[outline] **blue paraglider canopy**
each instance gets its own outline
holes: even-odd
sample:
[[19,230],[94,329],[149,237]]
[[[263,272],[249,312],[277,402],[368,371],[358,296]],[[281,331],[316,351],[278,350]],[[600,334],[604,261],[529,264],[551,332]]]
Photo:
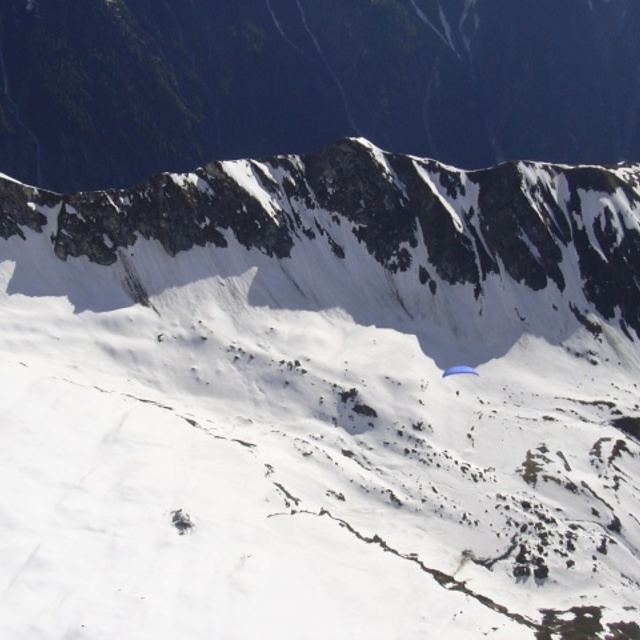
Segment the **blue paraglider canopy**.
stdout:
[[472,367],[467,365],[457,365],[446,369],[442,375],[443,378],[451,375],[466,374],[470,374],[474,375],[479,376],[478,372]]

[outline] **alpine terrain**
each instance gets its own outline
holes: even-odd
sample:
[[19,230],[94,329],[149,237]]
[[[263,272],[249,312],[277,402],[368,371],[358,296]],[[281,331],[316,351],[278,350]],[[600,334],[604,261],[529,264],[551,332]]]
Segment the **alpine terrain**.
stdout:
[[[188,173],[158,173],[128,189],[55,193],[4,177],[0,181],[0,467],[0,638],[91,639],[456,639],[640,639],[640,398],[640,164],[602,166],[507,162],[485,170],[463,171],[426,158],[385,152],[364,139],[348,137],[315,153],[212,162]],[[444,369],[466,364],[479,374],[443,376]]]

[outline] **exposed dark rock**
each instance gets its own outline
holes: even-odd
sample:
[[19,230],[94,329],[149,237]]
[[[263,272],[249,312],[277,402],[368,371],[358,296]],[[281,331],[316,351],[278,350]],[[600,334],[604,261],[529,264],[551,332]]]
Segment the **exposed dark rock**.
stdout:
[[408,269],[407,257],[401,258],[400,246],[404,241],[415,247],[415,217],[407,207],[397,186],[383,176],[380,166],[369,151],[355,140],[345,139],[316,153],[305,157],[306,181],[322,207],[338,213],[353,225],[353,233],[379,262],[390,267],[396,262],[402,270]]
[[624,416],[613,419],[612,423],[619,430],[639,440],[640,440],[640,417],[632,416]]
[[526,546],[521,543],[519,551],[515,558],[515,562],[522,565],[528,563],[528,554]]
[[510,162],[473,175],[480,185],[479,207],[482,213],[482,233],[489,244],[501,258],[509,274],[518,282],[522,282],[535,291],[543,289],[550,278],[562,292],[566,284],[558,266],[562,255],[561,247],[569,241],[567,232],[557,227],[556,220],[563,217],[557,203],[553,203],[554,212],[560,215],[552,216],[546,209],[533,207],[521,187],[523,178],[516,163]]
[[622,528],[621,523],[618,517],[614,515],[611,521],[607,526],[607,529],[615,533],[620,533]]
[[291,507],[291,504],[298,506],[300,502],[300,499],[294,496],[288,491],[284,487],[282,484],[274,482],[274,486],[283,494],[284,498],[285,505],[289,508]]
[[[640,259],[640,232],[622,218],[630,212],[609,204],[583,218],[581,195],[591,192],[607,196],[609,202],[639,203],[637,166],[627,166],[623,175],[616,167],[563,167],[510,162],[488,169],[467,173],[424,159],[375,151],[360,139],[342,139],[315,154],[242,161],[238,168],[272,199],[268,206],[232,176],[231,165],[215,161],[187,175],[157,174],[131,188],[57,195],[0,178],[0,236],[25,236],[25,230],[49,231],[55,254],[63,260],[81,256],[104,266],[121,260],[118,253],[133,246],[140,238],[157,240],[171,257],[194,247],[226,248],[231,235],[244,247],[256,249],[273,258],[285,261],[298,241],[325,243],[337,259],[348,259],[354,245],[347,240],[350,234],[390,275],[412,271],[425,296],[438,296],[437,278],[451,284],[471,283],[476,297],[481,296],[488,278],[498,273],[535,292],[552,286],[564,292],[567,256],[575,254],[583,291],[593,307],[581,310],[571,301],[567,301],[577,320],[598,338],[603,330],[597,315],[609,320],[617,314],[623,331],[631,339],[640,332],[640,290],[635,281]],[[562,179],[568,191],[562,200],[550,185]],[[144,300],[143,285],[134,291],[136,300]],[[638,436],[628,420],[619,424]],[[518,311],[519,321],[526,324],[527,318]]]
[[608,624],[609,632],[605,637],[605,640],[640,640],[640,625],[636,622],[624,622],[611,623]]
[[549,569],[548,567],[541,558],[537,558],[533,572],[536,579],[541,580],[548,578],[549,574]]
[[564,640],[593,639],[600,638],[600,633],[604,630],[601,622],[602,612],[600,607],[588,606],[586,607],[573,607],[566,611],[547,609],[542,610],[543,616],[542,624],[536,634],[536,640]]
[[168,174],[160,174],[128,191],[118,190],[72,194],[61,198],[61,211],[57,220],[58,228],[53,238],[55,254],[63,259],[85,255],[98,264],[109,265],[117,260],[117,248],[133,246],[139,235],[146,239],[157,239],[171,257],[195,246],[213,245],[217,247],[228,246],[222,231],[232,230],[238,241],[245,246],[258,248],[268,255],[282,258],[288,255],[292,245],[292,239],[286,226],[275,221],[252,196],[244,191],[221,170],[219,165],[212,164],[196,173],[198,184],[179,184]]
[[370,406],[363,403],[355,403],[353,407],[354,414],[355,413],[366,417],[377,418],[378,416],[377,412]]
[[11,180],[0,179],[0,237],[7,239],[13,236],[20,236],[24,241],[25,235],[22,229],[24,227],[38,232],[42,231],[47,222],[46,216],[36,210],[35,205],[52,206],[60,199],[54,194],[40,190],[34,190]]
[[193,522],[191,520],[189,515],[181,509],[179,509],[171,512],[171,521],[173,525],[178,531],[179,535],[183,535],[191,531],[194,526]]
[[584,314],[572,303],[570,303],[569,307],[571,311],[579,322],[595,337],[599,337],[602,332],[602,328],[600,324],[591,320]]

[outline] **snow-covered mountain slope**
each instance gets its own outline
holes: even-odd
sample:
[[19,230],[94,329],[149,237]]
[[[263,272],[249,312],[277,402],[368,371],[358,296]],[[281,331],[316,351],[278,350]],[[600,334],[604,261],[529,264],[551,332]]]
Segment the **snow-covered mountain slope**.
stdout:
[[[639,638],[640,530],[637,273],[638,196],[637,167],[564,167],[519,162],[469,174],[424,159],[386,154],[363,140],[345,140],[315,156],[214,163],[189,175],[158,175],[131,190],[57,195],[4,179],[0,187],[0,343],[1,347],[0,448],[4,481],[0,490],[0,636],[26,638],[330,638]],[[480,375],[442,378],[442,368],[459,363],[475,365]]]

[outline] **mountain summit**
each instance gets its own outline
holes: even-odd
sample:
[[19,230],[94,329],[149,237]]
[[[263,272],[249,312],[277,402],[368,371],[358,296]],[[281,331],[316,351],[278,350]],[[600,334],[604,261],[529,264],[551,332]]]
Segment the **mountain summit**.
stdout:
[[[405,317],[424,323],[444,304],[447,316],[474,316],[479,335],[489,331],[498,316],[515,328],[546,334],[555,315],[563,326],[568,315],[583,323],[592,312],[617,325],[631,341],[640,334],[640,292],[635,271],[640,257],[640,239],[637,222],[639,165],[567,166],[515,161],[484,170],[467,172],[426,159],[383,152],[363,139],[346,138],[312,155],[213,162],[189,174],[157,174],[130,189],[57,194],[4,181],[2,191],[5,204],[2,237],[24,236],[23,228],[49,229],[52,252],[62,260],[83,257],[99,265],[116,265],[120,271],[134,268],[136,247],[144,239],[157,241],[169,257],[196,247],[228,248],[231,242],[276,260],[283,270],[279,285],[292,290],[299,306],[315,310],[339,304],[351,314],[379,324],[385,312],[352,295],[366,283],[394,298]],[[138,284],[130,291],[137,303],[146,298],[144,279],[133,278]],[[340,273],[337,285],[326,298],[326,276]],[[455,284],[466,293],[453,303],[447,291]],[[353,266],[365,260],[371,267],[353,272]]]
[[[6,480],[0,493],[0,526],[7,543],[3,552],[0,628],[7,637],[158,638],[402,638],[639,638],[637,591],[640,580],[638,344],[639,165],[574,166],[512,161],[481,171],[463,171],[426,158],[384,152],[363,138],[344,138],[317,153],[214,162],[188,173],[160,173],[129,188],[58,194],[5,178],[0,181],[0,320],[3,357],[0,442]],[[441,376],[452,365],[472,365],[478,376]]]

